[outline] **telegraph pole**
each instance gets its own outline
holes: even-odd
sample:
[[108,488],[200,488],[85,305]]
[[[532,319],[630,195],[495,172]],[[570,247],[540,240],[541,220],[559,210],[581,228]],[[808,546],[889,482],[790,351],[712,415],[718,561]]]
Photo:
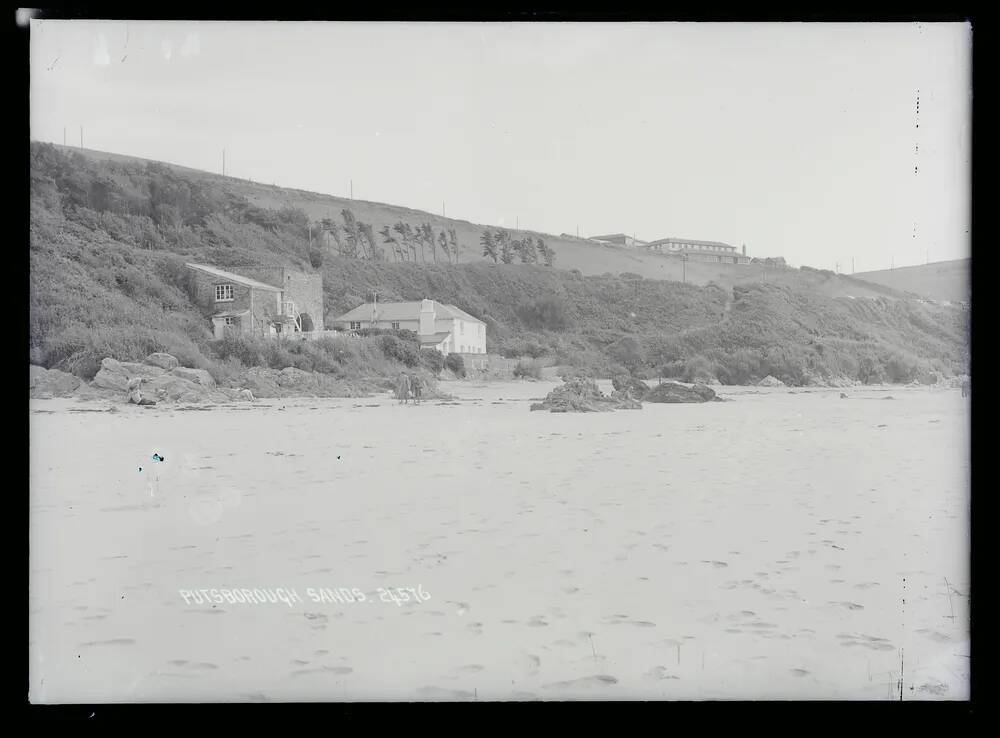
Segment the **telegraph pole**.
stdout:
[[66,143],[66,128],[64,125],[63,132],[63,144],[65,147]]
[[83,128],[81,124],[80,129],[80,148],[83,149]]
[[856,273],[855,272],[855,260],[853,256],[852,257],[852,274]]
[[349,187],[350,195],[350,199],[353,200],[353,179],[351,179],[350,182]]
[[226,172],[226,163],[225,148],[223,148],[222,151],[222,175],[225,176]]
[[442,201],[442,216],[445,217],[446,217],[445,212],[446,214],[445,205],[445,201]]

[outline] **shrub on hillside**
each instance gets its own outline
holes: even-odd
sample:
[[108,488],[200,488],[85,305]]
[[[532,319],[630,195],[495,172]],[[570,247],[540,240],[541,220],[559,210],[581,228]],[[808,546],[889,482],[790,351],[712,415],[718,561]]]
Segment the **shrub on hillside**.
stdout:
[[408,341],[394,335],[381,335],[378,340],[381,349],[386,358],[402,363],[410,367],[414,367],[420,362],[419,349],[419,343]]
[[451,353],[445,359],[445,366],[458,377],[466,377],[466,370],[463,357],[459,354]]
[[538,362],[532,361],[521,361],[516,366],[513,372],[514,378],[525,378],[542,379],[542,367]]
[[699,354],[689,358],[684,362],[681,376],[683,381],[688,383],[701,382],[711,382],[716,380],[716,368],[714,364],[704,356]]
[[569,322],[566,307],[562,301],[549,295],[518,307],[516,313],[521,322],[531,330],[566,330],[569,326]]
[[439,375],[445,365],[445,359],[441,352],[436,349],[430,348],[421,348],[419,352],[420,361],[421,365],[435,376]]

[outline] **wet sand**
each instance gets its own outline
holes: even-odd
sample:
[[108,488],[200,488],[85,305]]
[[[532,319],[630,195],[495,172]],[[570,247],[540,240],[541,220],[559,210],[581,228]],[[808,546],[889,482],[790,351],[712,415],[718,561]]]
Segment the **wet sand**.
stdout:
[[[550,381],[483,385],[468,381],[444,387],[461,399],[406,407],[387,398],[269,400],[210,409],[138,408],[62,400],[30,401],[30,699],[35,702],[262,700],[805,699],[897,700],[902,699],[966,699],[969,693],[968,404],[957,389],[890,388],[801,390],[717,388],[733,402],[698,405],[646,405],[642,410],[580,415],[528,412],[528,405],[556,385]],[[302,602],[257,604],[184,602],[179,589],[294,589]],[[342,587],[366,592],[365,603],[313,602],[307,591]],[[394,604],[378,588],[419,586],[430,599]]]

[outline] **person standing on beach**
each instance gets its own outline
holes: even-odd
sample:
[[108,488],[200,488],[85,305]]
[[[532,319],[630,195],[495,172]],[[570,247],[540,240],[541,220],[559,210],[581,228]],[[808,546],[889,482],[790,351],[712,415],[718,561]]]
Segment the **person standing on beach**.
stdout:
[[419,405],[423,387],[423,379],[417,374],[413,372],[410,376],[410,382],[415,403]]
[[961,388],[962,397],[965,398],[970,394],[971,385],[969,377],[964,377],[962,381]]
[[397,384],[397,396],[403,404],[406,404],[410,394],[411,388],[409,376],[404,372],[400,372]]

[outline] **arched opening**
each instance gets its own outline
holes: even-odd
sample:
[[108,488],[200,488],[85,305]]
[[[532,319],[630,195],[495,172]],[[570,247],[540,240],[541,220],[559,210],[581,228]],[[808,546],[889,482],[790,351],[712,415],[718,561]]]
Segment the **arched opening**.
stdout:
[[301,328],[302,332],[310,332],[314,330],[314,325],[313,321],[311,317],[308,313],[300,313]]

